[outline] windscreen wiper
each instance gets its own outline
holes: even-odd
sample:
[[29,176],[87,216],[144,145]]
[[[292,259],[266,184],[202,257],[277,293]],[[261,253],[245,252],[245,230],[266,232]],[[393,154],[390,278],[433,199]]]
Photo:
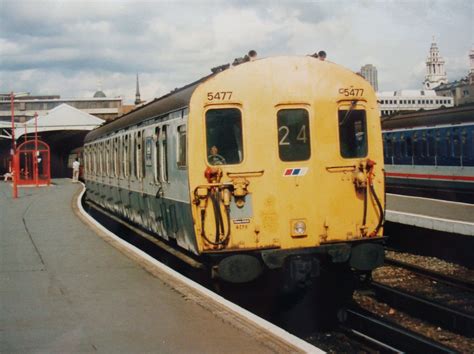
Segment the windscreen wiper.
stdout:
[[349,109],[342,120],[339,124],[341,126],[345,124],[347,119],[349,118],[355,107],[357,103],[357,100],[353,100],[352,102],[351,100],[351,104],[349,108]]

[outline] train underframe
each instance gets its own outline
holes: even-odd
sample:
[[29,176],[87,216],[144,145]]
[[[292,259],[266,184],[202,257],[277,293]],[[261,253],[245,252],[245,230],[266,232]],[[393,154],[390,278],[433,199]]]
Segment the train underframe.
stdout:
[[212,265],[212,275],[225,281],[236,283],[242,283],[255,280],[265,271],[278,271],[282,278],[283,289],[289,291],[296,288],[311,286],[314,280],[326,272],[334,272],[335,277],[341,276],[344,278],[348,272],[354,277],[364,279],[369,277],[372,270],[384,263],[384,237],[371,240],[361,240],[348,243],[344,242],[325,244],[315,247],[299,249],[270,249],[229,255],[225,254],[209,254]]

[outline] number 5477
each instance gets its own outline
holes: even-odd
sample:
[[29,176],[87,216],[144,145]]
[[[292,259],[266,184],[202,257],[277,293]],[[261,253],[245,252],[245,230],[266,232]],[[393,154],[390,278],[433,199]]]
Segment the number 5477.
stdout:
[[209,101],[218,100],[230,100],[233,92],[227,91],[222,91],[220,92],[208,92],[207,94],[207,98]]

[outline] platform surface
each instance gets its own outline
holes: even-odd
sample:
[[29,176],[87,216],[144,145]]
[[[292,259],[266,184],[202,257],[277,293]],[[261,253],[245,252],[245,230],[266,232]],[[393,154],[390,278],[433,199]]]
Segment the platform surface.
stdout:
[[103,352],[112,353],[262,353],[273,352],[269,346],[220,319],[197,304],[186,299],[100,238],[85,224],[75,216],[71,206],[72,195],[81,187],[67,179],[53,181],[56,185],[39,188],[20,188],[18,199],[12,200],[10,183],[0,182],[0,353],[44,352],[49,353]]
[[474,236],[474,204],[459,203],[419,197],[407,196],[392,194],[387,194],[386,213],[386,220],[421,227],[433,229],[435,230]]

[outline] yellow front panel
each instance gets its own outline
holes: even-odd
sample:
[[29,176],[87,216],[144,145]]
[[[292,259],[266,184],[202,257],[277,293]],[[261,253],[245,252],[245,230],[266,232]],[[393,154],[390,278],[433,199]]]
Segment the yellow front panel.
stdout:
[[[383,166],[380,125],[374,92],[365,80],[334,64],[306,57],[302,58],[273,58],[247,63],[225,71],[210,79],[197,88],[191,100],[189,120],[190,187],[191,199],[197,200],[194,209],[195,228],[200,251],[239,249],[313,247],[325,242],[344,241],[361,238],[363,233],[370,234],[378,224],[379,213],[373,198],[368,198],[366,230],[361,230],[364,207],[363,194],[357,193],[354,183],[354,170],[369,158],[375,161],[374,178],[375,189],[383,206]],[[212,166],[207,160],[209,153],[206,141],[206,112],[222,108],[238,110],[242,118],[242,159],[240,163]],[[246,194],[241,198],[233,196],[231,200],[231,227],[229,239],[225,246],[213,246],[201,237],[201,211],[206,210],[204,226],[209,239],[215,236],[215,220],[212,203],[207,198],[207,205],[199,207],[198,188],[202,194],[212,189],[204,174],[207,168],[220,169],[222,176],[219,183],[229,186],[235,195]],[[366,158],[343,158],[340,154],[338,128],[338,110],[348,106],[352,100],[358,100],[354,108],[366,110],[368,154]],[[296,161],[283,161],[279,154],[279,147],[290,142],[285,138],[286,126],[280,124],[280,136],[277,118],[279,110],[307,110],[309,126],[292,139],[309,139],[310,149],[308,158]],[[243,202],[243,208],[238,208],[234,202],[239,199]],[[226,220],[225,207],[220,203],[221,213]],[[350,90],[351,86],[361,91]]]

